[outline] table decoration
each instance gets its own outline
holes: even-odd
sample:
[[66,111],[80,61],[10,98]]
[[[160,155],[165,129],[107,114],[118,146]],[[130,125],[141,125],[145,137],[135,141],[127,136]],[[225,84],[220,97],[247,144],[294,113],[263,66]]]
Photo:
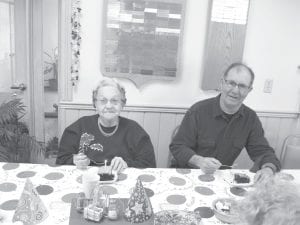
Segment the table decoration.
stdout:
[[93,204],[92,204],[88,205],[88,206],[84,208],[83,217],[86,219],[98,222],[102,219],[103,215],[103,208],[101,208]]
[[[84,218],[82,213],[77,212],[76,207],[76,203],[75,199],[73,200],[71,204],[71,208],[69,214],[69,218],[70,218],[68,222],[69,225],[93,225],[97,224],[106,225],[132,225],[132,223],[128,221],[127,220],[124,216],[124,208],[128,203],[129,198],[110,198],[110,201],[115,201],[119,202],[117,204],[118,216],[116,219],[112,220],[109,218],[108,213],[106,216],[103,212],[103,216],[99,223],[94,221],[88,220]],[[138,224],[139,225],[153,225],[154,223],[154,216],[150,216],[152,217],[148,220]],[[109,210],[108,208],[108,212],[109,214]]]
[[72,55],[71,60],[71,76],[72,86],[76,86],[75,85],[79,79],[80,67],[80,61],[81,41],[81,15],[82,17],[81,10],[82,10],[81,5],[81,0],[72,0],[71,25],[72,34],[71,37],[71,51]]
[[189,211],[177,210],[165,210],[155,213],[154,218],[154,225],[185,225],[190,224],[197,225],[201,225],[201,216],[197,213]]
[[140,179],[137,179],[136,185],[134,190],[130,197],[127,208],[126,207],[125,213],[125,217],[129,222],[134,223],[140,223],[149,220],[153,213],[152,206],[150,201],[147,195]]
[[14,222],[18,221],[22,221],[24,225],[34,225],[40,223],[45,220],[48,216],[48,212],[44,204],[40,198],[38,193],[34,187],[30,179],[27,179],[25,185],[25,186],[20,198],[12,220]]

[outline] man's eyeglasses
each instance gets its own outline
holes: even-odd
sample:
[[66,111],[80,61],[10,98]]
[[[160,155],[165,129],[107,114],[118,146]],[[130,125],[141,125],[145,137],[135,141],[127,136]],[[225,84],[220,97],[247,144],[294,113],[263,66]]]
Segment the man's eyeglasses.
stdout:
[[117,105],[121,103],[121,100],[119,99],[111,99],[101,98],[96,101],[98,102],[102,105],[106,105],[109,101],[111,105]]
[[238,87],[238,88],[240,91],[244,91],[244,92],[249,90],[251,87],[244,84],[236,83],[235,81],[229,80],[224,79],[225,84],[229,87],[233,89],[233,88]]

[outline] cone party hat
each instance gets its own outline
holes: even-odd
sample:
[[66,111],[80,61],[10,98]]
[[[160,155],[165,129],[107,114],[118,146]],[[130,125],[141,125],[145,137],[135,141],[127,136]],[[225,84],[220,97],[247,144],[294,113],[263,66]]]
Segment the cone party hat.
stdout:
[[153,213],[152,206],[140,179],[138,179],[136,183],[135,187],[128,202],[128,205],[125,211],[125,217],[129,222],[134,223],[141,223],[150,219]]
[[47,218],[48,214],[47,210],[38,193],[29,179],[26,180],[25,186],[20,198],[16,209],[13,218],[13,222],[18,221],[22,221],[24,225],[34,225],[39,223],[43,221]]

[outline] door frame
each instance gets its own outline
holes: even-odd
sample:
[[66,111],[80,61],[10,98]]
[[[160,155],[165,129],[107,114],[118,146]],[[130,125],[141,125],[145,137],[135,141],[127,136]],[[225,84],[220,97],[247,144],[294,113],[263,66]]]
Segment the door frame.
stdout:
[[14,0],[15,4],[15,44],[16,60],[15,58],[16,72],[15,83],[25,83],[27,88],[24,94],[24,101],[26,113],[24,119],[27,123],[30,135],[35,137],[39,141],[44,141],[44,91],[43,68],[43,29],[42,0]]
[[58,92],[59,96],[58,113],[58,137],[60,138],[62,134],[60,131],[66,129],[63,127],[62,118],[64,118],[64,112],[61,108],[61,101],[72,101],[72,94],[73,90],[71,73],[72,59],[71,41],[72,27],[71,21],[72,13],[72,6],[73,0],[59,0],[59,11],[58,13],[59,17],[58,21],[59,27],[58,49],[59,53],[58,68]]

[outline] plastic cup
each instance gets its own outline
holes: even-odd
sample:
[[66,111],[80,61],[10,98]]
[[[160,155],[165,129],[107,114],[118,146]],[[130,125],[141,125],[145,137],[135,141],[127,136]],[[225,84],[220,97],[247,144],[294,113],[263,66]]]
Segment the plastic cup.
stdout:
[[92,173],[87,172],[82,175],[82,187],[83,191],[85,194],[86,198],[90,199],[92,197],[93,191],[97,184],[99,180],[99,175]]
[[76,165],[77,169],[83,170],[87,169],[90,162],[89,159],[87,162],[81,161],[83,162],[78,162],[78,158],[81,157],[83,157],[81,156],[85,154],[80,153],[78,154],[73,154],[73,163]]

